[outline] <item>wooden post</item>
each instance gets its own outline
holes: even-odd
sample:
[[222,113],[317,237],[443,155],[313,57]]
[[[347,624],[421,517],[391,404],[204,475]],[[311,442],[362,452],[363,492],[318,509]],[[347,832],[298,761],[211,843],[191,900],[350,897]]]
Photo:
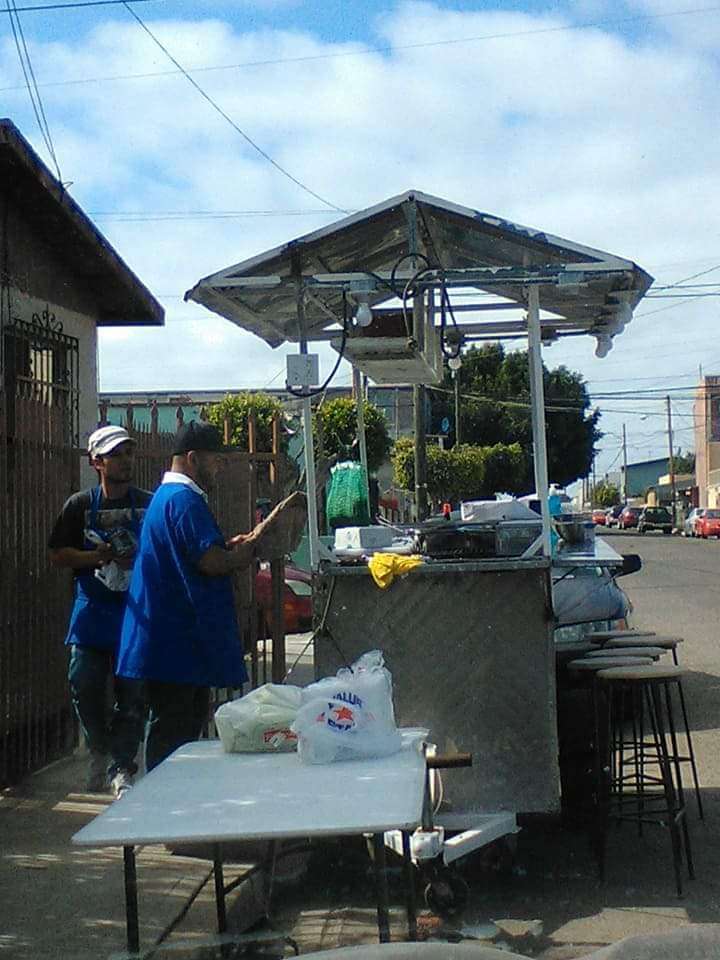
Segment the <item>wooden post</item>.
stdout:
[[156,439],[158,434],[159,412],[157,401],[153,400],[151,404],[150,413],[150,429],[153,439]]
[[[254,690],[259,684],[258,656],[259,640],[259,632],[262,628],[263,650],[264,661],[266,629],[265,617],[259,615],[256,597],[256,564],[252,563],[248,582],[249,586],[250,607],[249,614],[249,627],[252,641],[251,662],[251,685]],[[248,478],[249,482],[248,495],[249,525],[251,530],[255,525],[256,519],[257,487],[257,463],[255,457],[257,451],[256,440],[256,424],[255,415],[252,411],[248,417]],[[229,418],[225,417],[224,422],[224,436],[226,445],[230,434]]]

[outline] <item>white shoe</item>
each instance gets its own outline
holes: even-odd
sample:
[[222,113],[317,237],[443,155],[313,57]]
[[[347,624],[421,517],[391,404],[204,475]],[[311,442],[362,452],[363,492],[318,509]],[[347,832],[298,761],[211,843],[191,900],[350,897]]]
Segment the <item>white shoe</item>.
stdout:
[[124,771],[119,771],[112,777],[110,784],[112,793],[115,799],[118,799],[131,789],[133,785],[132,776],[128,773]]
[[95,751],[91,751],[88,764],[86,787],[86,792],[104,793],[107,788],[107,772],[108,760],[106,755]]

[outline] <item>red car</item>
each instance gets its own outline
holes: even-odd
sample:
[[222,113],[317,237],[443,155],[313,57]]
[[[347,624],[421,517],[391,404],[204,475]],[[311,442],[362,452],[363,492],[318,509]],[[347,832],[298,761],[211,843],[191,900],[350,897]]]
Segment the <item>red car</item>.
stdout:
[[618,522],[619,529],[625,529],[636,528],[639,522],[639,518],[642,511],[642,507],[634,507],[626,506],[619,515]]
[[591,515],[592,521],[597,525],[606,525],[607,518],[605,509],[594,509]]
[[[306,632],[312,628],[312,590],[310,573],[286,564],[285,571],[283,595],[284,629],[287,634]],[[267,637],[273,631],[271,574],[269,565],[262,565],[256,574],[255,587],[258,612],[265,624]],[[262,636],[262,623],[259,631]]]
[[695,536],[706,539],[711,536],[720,537],[720,509],[706,509],[700,517],[695,521]]

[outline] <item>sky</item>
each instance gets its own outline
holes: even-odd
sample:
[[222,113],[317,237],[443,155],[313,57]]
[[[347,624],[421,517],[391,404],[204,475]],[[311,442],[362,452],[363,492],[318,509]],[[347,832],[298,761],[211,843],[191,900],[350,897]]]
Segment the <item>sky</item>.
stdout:
[[[667,453],[665,394],[671,394],[675,447],[693,448],[692,390],[700,373],[720,374],[720,220],[717,91],[720,87],[720,6],[700,0],[581,0],[555,3],[381,2],[153,0],[123,4],[32,11],[54,0],[11,0],[17,7],[63,182],[72,195],[167,310],[163,329],[119,328],[100,332],[100,389],[106,391],[262,388],[284,384],[284,354],[181,296],[202,277],[341,218],[338,208],[356,211],[413,188],[633,260],[655,277],[655,284],[606,360],[596,359],[592,338],[562,340],[544,351],[544,363],[581,372],[602,414],[597,474],[619,468],[624,423],[630,463]],[[10,117],[52,169],[53,164],[32,110],[7,13],[0,13],[0,116]],[[220,116],[168,57],[173,56],[234,123]],[[336,355],[323,347],[320,372],[328,373]],[[343,363],[335,383],[349,383],[349,368]],[[643,389],[647,396],[606,396]]]

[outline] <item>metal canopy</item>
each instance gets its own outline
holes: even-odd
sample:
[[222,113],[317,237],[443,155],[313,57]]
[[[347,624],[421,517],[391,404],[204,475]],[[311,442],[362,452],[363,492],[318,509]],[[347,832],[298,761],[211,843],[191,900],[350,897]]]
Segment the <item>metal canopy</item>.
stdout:
[[[527,283],[537,284],[543,311],[554,315],[541,321],[557,335],[587,333],[610,337],[619,332],[652,282],[652,277],[631,261],[416,191],[412,190],[200,280],[184,297],[200,303],[275,346],[288,341],[328,339],[328,329],[341,314],[343,291],[351,290],[358,276],[375,274],[376,287],[369,292],[369,304],[374,307],[395,297],[387,283],[393,270],[400,287],[412,273],[409,250],[421,251],[433,267],[439,267],[450,287],[469,287],[480,292],[475,309],[486,311],[473,331],[497,338],[526,329],[510,312],[504,312],[498,322],[496,311],[503,306],[527,308]],[[299,326],[297,305],[300,288],[304,289],[303,331]],[[463,304],[466,312],[474,306]]]

